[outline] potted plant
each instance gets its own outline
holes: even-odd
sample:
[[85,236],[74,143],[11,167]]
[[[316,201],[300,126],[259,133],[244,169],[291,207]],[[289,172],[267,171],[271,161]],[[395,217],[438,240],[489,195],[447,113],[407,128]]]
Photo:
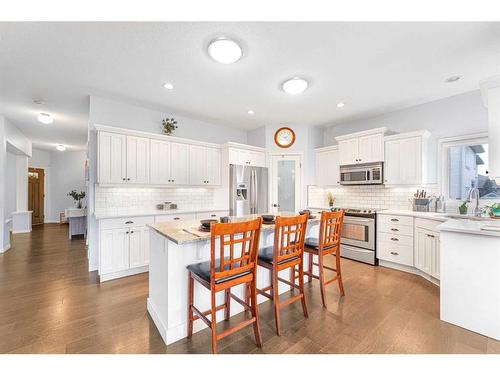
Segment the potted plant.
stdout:
[[487,207],[491,210],[492,215],[496,217],[500,217],[500,203],[495,203],[492,205]]
[[327,199],[330,207],[334,206],[335,198],[331,192],[327,192]]
[[467,206],[467,201],[463,201],[461,205],[458,208],[460,214],[463,215],[467,214],[468,207]]
[[67,194],[67,195],[72,197],[75,201],[75,207],[81,209],[82,207],[82,199],[85,198],[86,194],[83,190],[79,194],[76,190],[72,190],[71,192]]
[[173,118],[166,118],[162,120],[162,124],[163,132],[165,135],[172,135],[176,128],[177,129],[178,128],[177,123],[177,121]]

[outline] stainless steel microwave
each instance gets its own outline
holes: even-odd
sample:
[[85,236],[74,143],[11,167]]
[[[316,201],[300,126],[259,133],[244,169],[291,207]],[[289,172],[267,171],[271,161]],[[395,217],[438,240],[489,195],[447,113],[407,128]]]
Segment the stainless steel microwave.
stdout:
[[354,185],[383,184],[383,162],[378,162],[376,163],[371,163],[356,165],[348,165],[340,166],[340,185]]

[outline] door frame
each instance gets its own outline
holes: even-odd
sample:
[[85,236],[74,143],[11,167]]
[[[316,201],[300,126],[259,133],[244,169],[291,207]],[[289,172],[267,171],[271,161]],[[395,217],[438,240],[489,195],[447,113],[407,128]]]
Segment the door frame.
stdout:
[[295,185],[295,191],[296,195],[295,199],[296,211],[300,210],[303,203],[304,188],[303,183],[304,178],[303,175],[304,157],[304,153],[291,152],[291,153],[276,152],[274,153],[269,153],[270,158],[269,159],[270,166],[269,167],[269,193],[270,211],[273,212],[277,211],[273,208],[273,203],[275,200],[275,188],[277,188],[276,181],[277,175],[277,171],[275,167],[275,161],[279,158],[281,159],[291,157],[298,159],[299,163],[299,172],[296,176]]
[[[40,225],[45,223],[45,169],[43,168],[32,167],[28,167],[28,173],[33,172],[39,173],[39,181],[40,179],[40,174],[41,176],[41,180],[39,183],[39,187],[42,189],[40,193],[41,193],[41,199],[39,199],[39,201],[42,207],[41,208],[41,222],[38,223],[34,223],[33,219],[34,215],[34,211],[32,212],[31,216],[32,225]],[[30,205],[29,198],[29,185],[28,187],[28,210]],[[28,175],[28,186],[29,184],[29,173]]]

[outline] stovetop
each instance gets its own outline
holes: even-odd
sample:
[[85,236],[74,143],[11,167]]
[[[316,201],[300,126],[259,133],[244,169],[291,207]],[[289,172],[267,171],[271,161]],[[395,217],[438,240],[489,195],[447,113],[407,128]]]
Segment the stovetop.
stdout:
[[346,216],[365,217],[371,218],[375,218],[376,214],[376,210],[374,209],[351,208],[336,207],[335,207],[330,210],[335,211],[344,210]]

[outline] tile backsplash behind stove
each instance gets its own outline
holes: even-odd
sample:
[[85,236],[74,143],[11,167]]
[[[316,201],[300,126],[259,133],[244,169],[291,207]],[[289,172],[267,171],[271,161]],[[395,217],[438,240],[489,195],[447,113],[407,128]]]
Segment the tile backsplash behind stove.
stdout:
[[[383,185],[342,186],[326,188],[310,185],[308,188],[308,207],[328,207],[327,192],[331,192],[335,198],[334,205],[339,207],[354,208],[393,209],[412,210],[411,204],[408,199],[416,192],[417,187],[386,187]],[[434,194],[439,195],[438,188],[427,188],[426,186],[425,191],[430,195]]]
[[95,197],[95,214],[110,213],[117,214],[136,211],[142,211],[155,210],[157,204],[169,201],[177,204],[179,209],[210,208],[214,207],[214,192],[212,189],[200,188],[142,188],[120,187],[102,187],[96,186]]

